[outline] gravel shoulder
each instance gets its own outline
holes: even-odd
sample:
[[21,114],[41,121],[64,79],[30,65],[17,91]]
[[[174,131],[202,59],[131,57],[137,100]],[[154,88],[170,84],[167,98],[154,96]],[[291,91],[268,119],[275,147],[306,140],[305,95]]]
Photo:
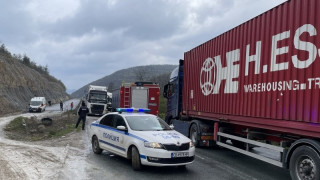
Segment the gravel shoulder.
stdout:
[[0,179],[89,179],[86,175],[86,170],[89,166],[85,159],[90,151],[90,147],[88,144],[88,138],[85,131],[75,130],[68,134],[59,138],[50,139],[30,142],[26,141],[20,141],[8,139],[2,129],[11,121],[18,116],[29,117],[36,115],[39,118],[52,115],[59,115],[60,111],[44,111],[46,112],[36,114],[30,113],[23,114],[5,117],[0,118],[0,147],[1,151],[0,156]]

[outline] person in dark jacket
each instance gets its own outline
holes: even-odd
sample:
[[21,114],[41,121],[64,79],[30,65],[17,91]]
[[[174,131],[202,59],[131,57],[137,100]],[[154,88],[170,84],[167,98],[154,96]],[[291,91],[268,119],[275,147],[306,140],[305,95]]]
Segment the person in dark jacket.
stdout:
[[78,113],[79,117],[77,122],[75,128],[77,128],[81,120],[82,120],[82,129],[83,131],[85,127],[86,117],[86,116],[89,111],[89,110],[85,104],[86,103],[82,101],[82,106],[78,109]]
[[60,110],[63,111],[63,103],[64,102],[60,101]]

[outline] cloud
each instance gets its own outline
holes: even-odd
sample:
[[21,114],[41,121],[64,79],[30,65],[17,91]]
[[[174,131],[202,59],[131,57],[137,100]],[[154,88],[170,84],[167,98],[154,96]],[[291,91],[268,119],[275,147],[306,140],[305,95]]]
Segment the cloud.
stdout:
[[33,0],[29,0],[27,5],[25,7],[25,11],[32,16],[35,20],[46,23],[51,22],[51,23],[74,15],[78,8],[80,4],[80,2],[76,0],[65,0],[45,1]]
[[139,65],[156,64],[177,64],[179,59],[183,59],[183,53],[252,18],[284,1],[272,0],[268,1],[262,0],[244,0],[240,1],[232,0],[141,0],[62,0],[50,1],[32,0],[28,1],[18,0],[1,2],[0,11],[0,41],[5,44],[12,53],[21,54],[25,53],[39,65],[48,65],[50,73],[64,82],[68,89],[77,89],[88,83],[121,69]]

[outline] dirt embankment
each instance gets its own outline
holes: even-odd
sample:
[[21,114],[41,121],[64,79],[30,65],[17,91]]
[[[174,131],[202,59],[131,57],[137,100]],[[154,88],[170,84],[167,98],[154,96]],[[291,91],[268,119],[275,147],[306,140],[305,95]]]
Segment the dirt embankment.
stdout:
[[65,113],[60,115],[53,115],[39,118],[35,116],[28,117],[24,117],[20,116],[11,121],[4,129],[5,134],[9,139],[21,141],[33,141],[44,140],[52,138],[58,138],[67,134],[73,131],[77,118],[75,111],[69,111]]

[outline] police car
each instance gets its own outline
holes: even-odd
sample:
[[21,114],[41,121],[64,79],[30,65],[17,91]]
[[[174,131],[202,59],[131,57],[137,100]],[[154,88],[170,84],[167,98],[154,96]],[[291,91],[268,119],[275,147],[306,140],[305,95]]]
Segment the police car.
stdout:
[[106,150],[113,153],[131,160],[133,170],[141,170],[142,165],[157,166],[180,166],[184,167],[194,161],[195,153],[195,147],[191,140],[173,129],[161,119],[157,116],[145,113],[151,110],[145,109],[118,108],[116,112],[106,114],[90,125],[90,134],[93,152],[97,154],[101,154],[103,150]]

